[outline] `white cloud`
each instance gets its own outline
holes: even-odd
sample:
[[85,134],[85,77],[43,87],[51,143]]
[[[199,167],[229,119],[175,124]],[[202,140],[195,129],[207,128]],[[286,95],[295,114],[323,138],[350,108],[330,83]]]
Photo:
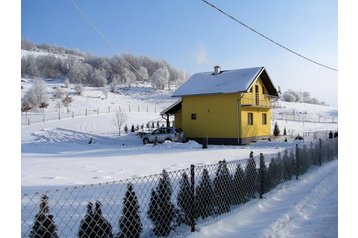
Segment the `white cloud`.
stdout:
[[213,67],[211,66],[215,65],[214,60],[213,60],[210,58],[206,49],[205,46],[202,45],[198,45],[195,54],[195,61],[198,65],[203,66],[208,66]]

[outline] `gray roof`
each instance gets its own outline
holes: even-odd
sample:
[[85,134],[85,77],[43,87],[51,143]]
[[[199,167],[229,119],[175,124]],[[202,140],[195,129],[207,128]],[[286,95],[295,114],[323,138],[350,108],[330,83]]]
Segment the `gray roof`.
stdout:
[[277,95],[277,92],[270,79],[264,67],[255,67],[253,68],[249,68],[229,70],[225,70],[215,75],[211,72],[196,73],[185,83],[174,92],[173,97],[177,97],[194,95],[217,94],[222,94],[242,92],[247,92],[254,81],[264,72],[263,78],[265,84],[269,84],[268,87],[270,95]]

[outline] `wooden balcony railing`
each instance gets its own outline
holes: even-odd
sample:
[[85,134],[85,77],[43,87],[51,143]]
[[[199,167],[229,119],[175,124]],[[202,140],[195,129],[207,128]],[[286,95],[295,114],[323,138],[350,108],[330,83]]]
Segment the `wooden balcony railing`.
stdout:
[[270,108],[278,107],[278,101],[279,97],[265,94],[259,94],[249,93],[245,93],[241,99],[241,106],[251,107],[255,107]]

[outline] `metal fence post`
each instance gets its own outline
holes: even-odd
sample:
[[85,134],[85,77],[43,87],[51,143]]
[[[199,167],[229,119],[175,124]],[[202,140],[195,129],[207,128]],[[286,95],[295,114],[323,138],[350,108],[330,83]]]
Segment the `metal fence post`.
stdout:
[[265,178],[264,179],[265,174],[265,170],[264,167],[265,163],[264,161],[264,157],[262,153],[260,153],[260,163],[259,174],[260,184],[259,195],[261,200],[263,198]]
[[196,209],[195,204],[195,165],[192,164],[190,167],[191,186],[191,202],[192,202],[191,206],[190,223],[191,228],[191,232],[195,232],[195,213]]

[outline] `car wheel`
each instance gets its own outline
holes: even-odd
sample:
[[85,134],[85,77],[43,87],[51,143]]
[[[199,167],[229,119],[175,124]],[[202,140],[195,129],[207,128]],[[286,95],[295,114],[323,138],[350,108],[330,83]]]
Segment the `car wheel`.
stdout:
[[148,144],[149,143],[149,139],[148,138],[144,138],[143,140],[143,144]]

